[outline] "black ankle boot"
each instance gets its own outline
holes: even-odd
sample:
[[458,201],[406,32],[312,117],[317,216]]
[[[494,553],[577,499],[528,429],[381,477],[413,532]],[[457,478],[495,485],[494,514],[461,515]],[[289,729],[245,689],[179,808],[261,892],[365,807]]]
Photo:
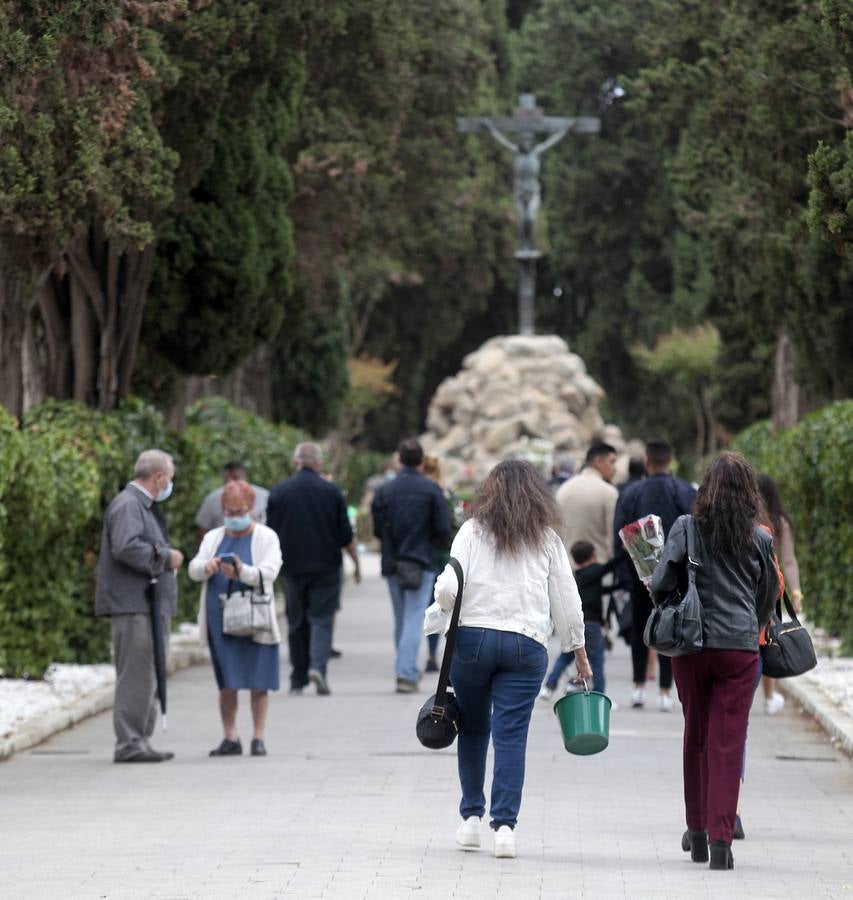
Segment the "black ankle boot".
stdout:
[[692,861],[701,863],[707,862],[709,858],[708,847],[708,836],[706,831],[696,831],[688,830],[684,832],[682,839],[682,849],[686,852],[690,852]]
[[710,869],[717,870],[729,870],[734,868],[732,851],[730,844],[718,841],[710,843]]

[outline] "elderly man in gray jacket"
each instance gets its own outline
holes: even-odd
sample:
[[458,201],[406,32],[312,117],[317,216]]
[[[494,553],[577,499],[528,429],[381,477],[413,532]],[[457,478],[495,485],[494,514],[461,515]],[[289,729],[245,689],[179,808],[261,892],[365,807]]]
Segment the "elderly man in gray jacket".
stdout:
[[149,743],[156,721],[156,688],[149,604],[145,591],[152,577],[157,577],[156,589],[161,602],[163,634],[167,642],[171,616],[176,613],[177,590],[175,572],[183,563],[183,554],[169,546],[165,525],[155,502],[164,502],[171,494],[175,468],[172,458],[162,450],[152,449],[143,452],[136,461],[133,480],[111,502],[106,512],[101,541],[95,615],[110,616],[116,675],[114,726],[116,737],[114,762],[161,762],[172,758],[173,753],[155,751]]

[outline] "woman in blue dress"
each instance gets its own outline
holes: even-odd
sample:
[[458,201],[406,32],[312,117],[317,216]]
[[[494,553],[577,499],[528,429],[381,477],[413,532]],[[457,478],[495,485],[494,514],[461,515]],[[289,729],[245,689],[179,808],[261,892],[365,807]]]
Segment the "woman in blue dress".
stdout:
[[225,524],[206,533],[196,556],[189,564],[189,575],[193,580],[202,582],[199,616],[200,641],[209,645],[219,693],[219,704],[224,734],[223,740],[209,755],[214,756],[242,755],[242,747],[236,724],[239,690],[250,690],[253,727],[251,756],[266,755],[264,733],[270,690],[278,690],[280,673],[279,646],[281,638],[277,620],[273,615],[273,630],[249,637],[240,637],[223,634],[221,597],[227,593],[229,582],[234,582],[237,590],[262,586],[271,593],[282,563],[281,550],[277,534],[269,528],[252,520],[251,515],[255,497],[253,488],[246,481],[232,481],[226,485],[221,497]]

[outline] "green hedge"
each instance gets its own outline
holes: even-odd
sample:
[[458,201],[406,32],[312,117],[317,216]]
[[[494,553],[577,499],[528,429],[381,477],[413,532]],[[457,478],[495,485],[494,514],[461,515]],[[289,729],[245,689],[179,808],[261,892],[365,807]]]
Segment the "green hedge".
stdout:
[[[96,662],[109,660],[109,629],[106,621],[93,616],[95,580],[103,515],[106,506],[131,478],[134,460],[142,449],[159,447],[173,454],[176,464],[175,491],[165,507],[172,543],[190,559],[196,548],[195,514],[206,493],[221,484],[222,465],[233,458],[244,462],[252,481],[269,488],[293,473],[292,458],[296,444],[308,436],[286,424],[275,424],[229,404],[221,398],[206,398],[188,409],[186,430],[179,434],[168,430],[160,412],[139,400],[130,400],[114,412],[101,413],[72,402],[48,401],[29,412],[19,424],[0,406],[0,674],[39,677],[51,662]],[[376,471],[384,456],[350,450],[341,456],[337,479],[357,505],[365,479]],[[185,568],[179,579],[179,620],[195,620],[199,587],[188,580]]]
[[741,433],[733,443],[758,469],[771,475],[779,484],[785,506],[795,524],[797,557],[800,565],[805,608],[818,624],[842,638],[848,651],[853,650],[853,586],[850,575],[853,570],[853,401],[847,400],[832,404],[805,418],[797,427],[775,435],[767,422],[758,423]]

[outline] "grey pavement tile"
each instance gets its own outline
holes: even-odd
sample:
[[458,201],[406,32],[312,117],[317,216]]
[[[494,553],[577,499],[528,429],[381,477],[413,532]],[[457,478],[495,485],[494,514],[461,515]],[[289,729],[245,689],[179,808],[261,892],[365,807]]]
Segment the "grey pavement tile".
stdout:
[[[565,754],[549,704],[537,704],[531,725],[524,799],[517,834],[519,858],[495,861],[485,828],[483,851],[465,854],[454,847],[459,803],[455,753],[423,751],[414,736],[414,717],[436,680],[428,675],[418,696],[394,696],[390,611],[386,588],[374,572],[357,588],[348,585],[335,637],[345,656],[330,664],[331,697],[272,695],[265,759],[211,760],[206,753],[220,738],[214,681],[209,666],[184,670],[170,682],[170,731],[155,742],[176,752],[176,760],[157,767],[119,767],[110,763],[111,715],[103,714],[51,739],[43,749],[89,751],[72,755],[24,754],[0,765],[0,793],[5,813],[0,821],[0,873],[14,872],[11,891],[0,876],[0,900],[183,898],[287,898],[335,900],[442,900],[446,897],[511,900],[640,900],[853,898],[853,764],[828,746],[824,735],[791,709],[768,719],[757,704],[750,727],[747,778],[741,801],[748,839],[735,845],[735,871],[717,874],[690,864],[682,854],[681,716],[624,707],[630,692],[630,660],[622,642],[607,658],[611,694],[623,706],[612,715],[611,746],[599,757],[577,758]],[[243,699],[237,721],[245,739],[251,722]],[[151,884],[151,872],[161,873],[158,887]]]

